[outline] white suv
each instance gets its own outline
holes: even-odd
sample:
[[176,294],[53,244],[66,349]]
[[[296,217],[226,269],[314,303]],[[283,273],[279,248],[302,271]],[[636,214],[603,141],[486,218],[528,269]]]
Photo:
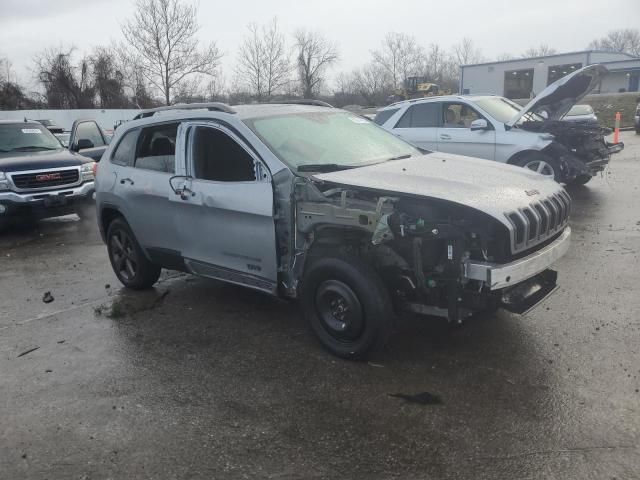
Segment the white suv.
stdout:
[[596,124],[568,123],[561,120],[574,104],[590,92],[608,71],[600,65],[591,65],[568,75],[553,83],[523,108],[507,98],[496,96],[443,96],[404,101],[392,104],[379,110],[374,121],[386,129],[424,150],[439,151],[498,161],[525,167],[564,183],[586,183],[609,163],[610,154],[622,151],[623,144],[608,144],[603,137],[611,131]]

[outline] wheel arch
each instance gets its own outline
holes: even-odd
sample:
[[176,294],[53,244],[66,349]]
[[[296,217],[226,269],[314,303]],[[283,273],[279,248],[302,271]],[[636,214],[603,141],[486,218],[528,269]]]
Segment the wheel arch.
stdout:
[[124,216],[120,210],[116,207],[112,205],[104,205],[99,211],[99,215],[98,222],[100,231],[103,241],[107,242],[106,241],[107,232],[110,224],[117,218],[122,218],[126,220]]
[[506,163],[512,165],[516,165],[516,162],[522,158],[532,154],[543,153],[545,153],[541,150],[527,149],[526,150],[522,150],[514,154],[508,159]]

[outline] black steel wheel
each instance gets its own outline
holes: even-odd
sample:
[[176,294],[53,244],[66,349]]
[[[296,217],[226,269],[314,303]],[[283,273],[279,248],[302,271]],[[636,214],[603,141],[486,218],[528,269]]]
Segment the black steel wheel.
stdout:
[[121,218],[116,218],[109,226],[107,236],[107,245],[110,261],[114,272],[123,285],[132,289],[142,289],[151,287],[157,280],[160,274],[161,268],[151,263],[144,254],[140,247],[127,223]]
[[348,285],[341,281],[337,280],[326,280],[319,285],[316,292],[315,306],[318,317],[323,327],[331,336],[340,341],[352,341],[357,338],[361,334],[364,327],[364,317],[361,304],[356,294]]
[[377,273],[359,258],[333,254],[309,258],[301,286],[300,302],[303,313],[311,329],[326,349],[340,357],[350,359],[357,359],[383,347],[387,341],[393,326],[394,318],[391,301],[387,290]]

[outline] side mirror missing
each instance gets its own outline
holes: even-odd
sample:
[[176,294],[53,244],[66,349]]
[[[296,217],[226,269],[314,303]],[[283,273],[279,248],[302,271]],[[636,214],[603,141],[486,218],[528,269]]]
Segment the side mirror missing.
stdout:
[[72,149],[74,151],[78,151],[86,149],[93,148],[94,146],[93,142],[91,140],[87,139],[81,138],[75,144]]
[[472,131],[487,130],[489,129],[488,122],[484,119],[477,119],[473,121],[472,121],[470,125],[470,130]]

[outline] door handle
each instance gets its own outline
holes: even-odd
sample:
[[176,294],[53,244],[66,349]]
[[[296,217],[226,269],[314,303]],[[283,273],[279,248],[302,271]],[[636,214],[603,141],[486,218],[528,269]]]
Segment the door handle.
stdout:
[[440,134],[440,139],[446,140],[450,140],[451,138],[452,137],[448,134]]
[[182,186],[184,187],[175,190],[175,194],[179,196],[180,196],[181,199],[186,201],[187,200],[191,197],[195,197],[195,192],[194,192],[185,186]]
[[131,185],[134,185],[134,181],[130,178],[124,178],[120,180],[120,184],[124,184],[123,185],[127,182]]

